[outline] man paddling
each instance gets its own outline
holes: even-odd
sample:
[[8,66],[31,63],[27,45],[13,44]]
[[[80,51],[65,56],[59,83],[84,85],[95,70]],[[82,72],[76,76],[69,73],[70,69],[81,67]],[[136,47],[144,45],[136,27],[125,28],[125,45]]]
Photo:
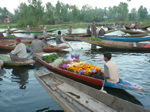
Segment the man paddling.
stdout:
[[12,61],[16,61],[23,62],[27,60],[26,57],[27,59],[27,52],[25,44],[21,43],[21,40],[18,36],[16,39],[15,37],[15,42],[17,46],[16,45],[15,49],[10,52],[10,54],[9,54]]

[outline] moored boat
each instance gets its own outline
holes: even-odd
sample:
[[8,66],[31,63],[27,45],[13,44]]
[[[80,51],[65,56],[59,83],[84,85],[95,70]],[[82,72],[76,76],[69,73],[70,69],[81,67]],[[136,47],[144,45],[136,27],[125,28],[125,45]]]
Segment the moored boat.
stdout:
[[[48,63],[41,58],[45,55],[43,54],[37,55],[35,54],[36,59],[50,70],[53,72],[54,72],[63,76],[68,77],[76,81],[78,81],[86,84],[90,86],[94,86],[98,88],[102,87],[103,83],[105,85],[103,86],[109,87],[123,89],[127,89],[138,90],[142,91],[145,89],[140,86],[132,83],[128,81],[126,81],[122,79],[119,79],[121,80],[117,83],[104,82],[104,80],[95,78],[94,76],[96,76],[93,74],[90,76],[79,74],[73,72],[67,71],[69,70],[58,68],[60,67],[56,67],[52,64],[54,63]],[[98,70],[97,66],[96,68],[95,66],[94,68]],[[84,66],[86,66],[86,64],[81,65]],[[78,63],[81,64],[80,60]],[[100,74],[99,72],[98,74],[96,74],[97,76],[99,74],[100,75]],[[88,71],[84,71],[84,73],[86,72]],[[90,66],[89,64],[88,67]]]
[[138,43],[134,42],[128,42],[114,41],[106,40],[96,41],[90,40],[86,38],[78,37],[77,39],[85,42],[99,46],[105,48],[119,50],[135,51],[137,51],[150,52],[150,43],[144,42],[136,42]]
[[145,31],[141,31],[131,30],[119,29],[122,31],[126,33],[133,34],[147,34],[147,32]]
[[[15,40],[11,41],[5,40],[0,40],[0,50],[5,50],[9,51],[14,49],[15,47],[15,45],[13,41]],[[43,48],[43,52],[52,52],[61,50],[69,48],[70,47],[61,47],[53,46],[49,47],[51,46],[46,46]],[[30,47],[31,45],[31,44],[24,42],[23,43],[28,47],[26,48]],[[29,49],[27,49],[27,50],[28,50]]]
[[127,37],[121,36],[123,37],[114,36],[111,36],[107,37],[98,37],[101,39],[105,40],[116,41],[129,42],[135,42],[148,41],[150,40],[150,37],[149,36],[143,37]]
[[83,84],[67,78],[55,73],[47,71],[48,70],[36,70],[34,74],[37,79],[42,86],[55,101],[62,107],[65,112],[104,112],[102,111],[111,112],[134,112],[138,111],[139,112],[149,112],[149,110],[143,108],[143,107],[132,103],[121,99],[117,97],[113,96],[109,94],[104,93],[99,90],[95,89]]

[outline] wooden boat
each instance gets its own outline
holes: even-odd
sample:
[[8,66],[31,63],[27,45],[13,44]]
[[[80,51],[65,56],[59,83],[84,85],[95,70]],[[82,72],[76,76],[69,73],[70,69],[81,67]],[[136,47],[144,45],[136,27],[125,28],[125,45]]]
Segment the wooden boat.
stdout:
[[36,54],[35,55],[36,59],[50,70],[51,70],[51,71],[64,76],[68,77],[77,81],[85,83],[89,85],[97,86],[98,88],[98,86],[101,87],[103,83],[105,83],[104,86],[109,87],[123,89],[127,89],[138,90],[142,91],[145,89],[140,86],[132,83],[128,81],[126,81],[122,79],[119,79],[121,80],[117,83],[104,82],[103,80],[92,77],[87,76],[83,75],[80,75],[76,73],[72,72],[59,68],[53,66],[53,65],[46,62],[42,60],[42,56],[45,54],[40,54],[40,56]]
[[145,52],[143,51],[150,52],[150,44],[146,42],[145,43],[139,42],[138,43],[132,42],[127,42],[113,41],[107,40],[95,41],[89,40],[86,38],[80,37],[76,38],[81,41],[82,41],[92,44],[105,48],[118,50],[122,50],[137,51],[141,51]]
[[148,26],[136,26],[133,28],[131,28],[127,26],[124,27],[129,30],[132,29],[137,29],[148,30],[146,29],[150,27],[150,25],[146,25]]
[[[15,47],[13,43],[14,43],[14,42],[6,40],[0,40],[0,48],[1,50],[5,50],[9,51],[14,49]],[[61,47],[53,46],[51,47],[45,47],[43,48],[43,52],[52,52],[61,50],[69,48],[70,47]],[[31,45],[31,44],[24,42],[23,43],[27,45],[27,47]],[[27,50],[28,50],[28,49],[27,48]]]
[[115,37],[113,36],[118,37],[141,37],[148,36],[148,34],[132,34],[130,35],[105,35],[105,37],[113,37],[111,36]]
[[[12,33],[43,33],[43,30],[38,30],[36,31],[15,31]],[[50,32],[52,32],[58,30],[56,29],[48,29],[45,31]]]
[[104,40],[116,41],[127,42],[135,42],[148,41],[150,40],[150,37],[146,36],[148,37],[126,37],[122,36],[122,37],[111,36],[109,37],[97,37]]
[[30,59],[24,62],[17,62],[11,61],[10,57],[8,56],[10,55],[0,55],[0,59],[3,60],[4,64],[4,65],[9,66],[24,66],[32,64],[35,62],[34,60]]
[[126,33],[133,34],[147,34],[147,32],[143,31],[137,31],[131,30],[119,29],[122,31]]
[[132,103],[121,99],[117,97],[105,93],[99,90],[95,89],[83,84],[67,78],[49,71],[45,70],[36,70],[34,74],[37,79],[42,86],[48,93],[62,108],[65,112],[108,112],[149,112],[149,110],[143,108],[143,107]]

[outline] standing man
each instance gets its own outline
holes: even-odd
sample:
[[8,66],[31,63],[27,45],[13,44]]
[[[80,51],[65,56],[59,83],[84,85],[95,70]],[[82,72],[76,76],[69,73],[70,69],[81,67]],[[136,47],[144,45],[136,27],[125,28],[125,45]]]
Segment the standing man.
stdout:
[[31,44],[31,45],[33,52],[34,53],[38,53],[43,52],[43,48],[45,44],[42,40],[39,40],[37,34],[36,36],[35,34],[34,39]]
[[95,37],[97,36],[96,31],[96,24],[94,19],[92,22],[91,28],[92,36]]
[[16,39],[15,37],[15,42],[17,46],[16,45],[15,49],[10,52],[10,57],[12,61],[18,61],[22,62],[28,60],[26,59],[27,57],[27,52],[25,44],[21,43],[21,40],[18,36]]
[[117,67],[115,62],[113,61],[111,61],[111,57],[112,57],[111,53],[107,52],[109,53],[105,53],[103,54],[104,56],[104,61],[106,62],[104,66],[104,76],[107,82],[115,83],[119,82],[119,75]]
[[[96,38],[97,36],[96,29],[97,31],[95,20],[92,21],[91,30],[91,36]],[[91,45],[91,49],[96,49],[96,45],[92,44]]]

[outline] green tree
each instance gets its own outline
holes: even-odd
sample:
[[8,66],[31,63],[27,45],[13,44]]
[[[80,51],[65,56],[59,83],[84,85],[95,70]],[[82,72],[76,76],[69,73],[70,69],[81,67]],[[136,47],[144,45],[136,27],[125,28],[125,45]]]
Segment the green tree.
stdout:
[[142,6],[140,6],[140,9],[139,7],[138,12],[139,20],[146,20],[148,17],[148,13],[147,8],[146,8]]

